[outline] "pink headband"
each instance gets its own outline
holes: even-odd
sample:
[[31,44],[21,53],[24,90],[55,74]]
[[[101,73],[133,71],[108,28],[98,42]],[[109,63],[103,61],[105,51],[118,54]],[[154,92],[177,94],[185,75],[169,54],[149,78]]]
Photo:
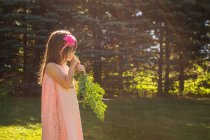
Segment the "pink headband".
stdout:
[[65,35],[65,37],[63,38],[66,42],[66,43],[62,48],[60,52],[60,55],[62,53],[64,49],[68,46],[70,47],[74,47],[75,46],[77,41],[75,37],[73,35],[69,34]]

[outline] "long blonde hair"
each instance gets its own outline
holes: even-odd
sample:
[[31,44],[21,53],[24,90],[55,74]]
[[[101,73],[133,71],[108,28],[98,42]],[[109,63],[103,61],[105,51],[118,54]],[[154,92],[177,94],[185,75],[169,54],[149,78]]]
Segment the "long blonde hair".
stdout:
[[63,39],[66,34],[72,34],[67,30],[59,30],[52,32],[48,39],[45,50],[43,58],[41,62],[40,68],[38,74],[38,84],[41,85],[42,85],[43,78],[45,70],[46,64],[50,62],[53,62],[57,64],[61,64],[62,62],[66,61],[68,53],[76,50],[77,46],[77,44],[73,47],[67,47],[63,50],[62,55],[60,55],[60,51],[64,45],[65,41]]

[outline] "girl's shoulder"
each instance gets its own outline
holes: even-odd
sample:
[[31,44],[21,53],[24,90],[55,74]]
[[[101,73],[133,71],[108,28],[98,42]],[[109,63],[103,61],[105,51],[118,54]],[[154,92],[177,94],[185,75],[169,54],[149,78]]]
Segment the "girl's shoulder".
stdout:
[[54,62],[49,62],[45,65],[48,66],[50,65],[51,66],[55,66],[59,65]]
[[54,62],[49,62],[45,65],[54,65],[49,67],[53,67],[66,68],[70,68],[66,65],[60,65]]
[[61,73],[61,72],[66,74],[68,71],[68,66],[64,66],[57,64],[53,62],[50,62],[46,64],[46,71],[48,74],[49,75],[60,75]]
[[46,65],[46,71],[48,71],[52,70],[57,67],[57,64],[53,62],[48,62]]
[[52,69],[53,71],[56,66],[56,64],[52,62],[50,62],[46,64],[45,69],[45,73],[46,73],[48,77],[52,77],[50,73],[51,73]]
[[48,62],[46,65],[46,69],[54,69],[58,67],[58,68],[62,67],[62,66],[56,63],[52,62]]
[[46,72],[49,77],[52,77],[51,74],[56,72],[57,67],[58,69],[58,64],[57,64],[53,62],[48,62],[46,65],[45,70],[46,68]]

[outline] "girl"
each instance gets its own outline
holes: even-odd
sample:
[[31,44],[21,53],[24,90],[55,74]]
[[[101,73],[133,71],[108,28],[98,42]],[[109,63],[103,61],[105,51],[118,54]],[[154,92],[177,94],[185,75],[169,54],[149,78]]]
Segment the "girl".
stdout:
[[[85,66],[81,65],[79,59],[75,57],[74,53],[75,53],[77,46],[77,41],[75,37],[68,31],[64,30],[59,30],[52,33],[49,38],[47,43],[43,61],[40,68],[39,77],[39,84],[42,85],[41,108],[41,116],[42,136],[42,140],[83,140],[83,135],[80,114],[79,106],[77,98],[77,94],[75,88],[75,81],[73,77],[75,70],[84,71],[85,73]],[[67,62],[70,62],[70,66],[68,68]]]

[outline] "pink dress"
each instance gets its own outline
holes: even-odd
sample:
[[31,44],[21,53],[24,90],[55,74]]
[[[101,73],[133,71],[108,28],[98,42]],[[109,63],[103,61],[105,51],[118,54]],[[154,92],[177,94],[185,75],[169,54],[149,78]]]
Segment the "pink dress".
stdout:
[[[42,140],[83,140],[83,135],[81,122],[79,106],[77,98],[77,94],[75,89],[75,85],[73,85],[73,88],[66,89],[64,88],[53,79],[50,75],[45,72],[44,74],[42,86],[41,107],[41,116],[42,136]],[[62,71],[67,75],[68,75],[68,66],[63,66],[56,64],[58,68]]]

